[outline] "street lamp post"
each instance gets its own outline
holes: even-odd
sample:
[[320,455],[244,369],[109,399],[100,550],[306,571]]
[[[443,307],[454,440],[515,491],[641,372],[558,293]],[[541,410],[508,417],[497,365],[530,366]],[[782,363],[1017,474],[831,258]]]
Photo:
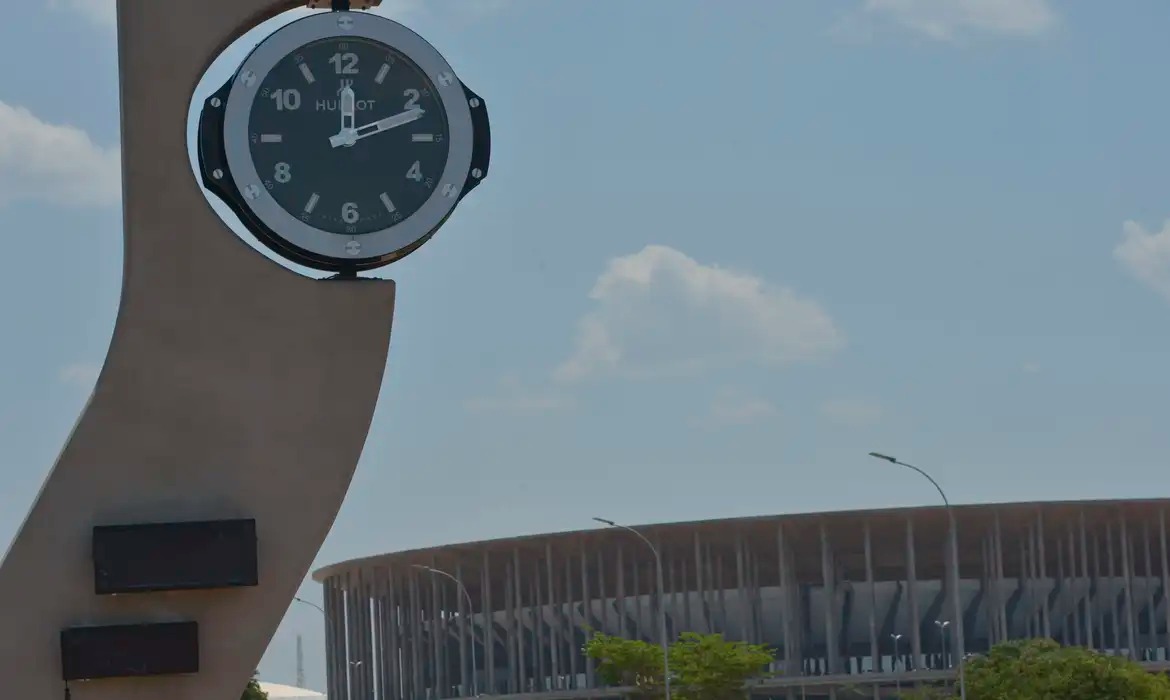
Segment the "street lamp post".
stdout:
[[660,640],[663,656],[664,682],[664,692],[665,700],[671,700],[671,686],[669,662],[669,649],[666,620],[663,571],[661,557],[656,547],[639,531],[631,527],[619,524],[613,521],[594,516],[593,520],[611,527],[619,528],[632,533],[644,542],[654,554],[656,566],[657,592],[659,614]]
[[447,578],[454,582],[468,603],[468,610],[466,621],[470,626],[471,638],[472,689],[472,695],[478,698],[478,673],[476,651],[475,629],[472,620],[472,615],[474,606],[470,595],[463,583],[456,577],[445,571],[424,565],[414,564],[413,567],[437,575]]
[[[363,661],[360,660],[356,661],[347,661],[346,665],[345,682],[346,693],[348,697],[351,692],[353,684],[352,679],[353,670],[361,665]],[[294,596],[293,600],[297,602],[317,610],[327,619],[329,619],[325,611],[321,606],[300,597]]]
[[[312,602],[294,595],[293,601],[297,602],[320,612],[326,620],[327,618],[324,608]],[[300,638],[298,635],[298,657],[300,654]],[[348,688],[348,672],[347,674],[347,690]],[[303,677],[298,680],[303,682]],[[298,685],[302,685],[302,683],[298,681]]]
[[312,602],[302,598],[294,596],[293,600],[297,602],[313,608],[325,615],[325,610],[320,606]]
[[901,697],[900,676],[897,671],[897,664],[899,656],[898,650],[899,648],[899,642],[903,635],[901,634],[890,634],[894,644],[893,655],[893,661],[892,665],[894,673],[896,689],[896,693],[899,698]]
[[942,648],[942,657],[941,661],[944,668],[950,668],[947,652],[947,647],[946,628],[950,625],[950,621],[944,621],[934,620],[935,624],[939,629]]
[[951,552],[951,575],[953,583],[951,593],[953,605],[955,643],[954,647],[958,657],[958,671],[961,700],[966,700],[963,642],[963,621],[959,589],[960,578],[958,562],[959,555],[957,547],[957,524],[952,507],[945,493],[937,481],[921,468],[901,461],[893,457],[875,452],[870,452],[869,456],[915,471],[929,481],[939,493],[947,512],[950,530],[949,541]]

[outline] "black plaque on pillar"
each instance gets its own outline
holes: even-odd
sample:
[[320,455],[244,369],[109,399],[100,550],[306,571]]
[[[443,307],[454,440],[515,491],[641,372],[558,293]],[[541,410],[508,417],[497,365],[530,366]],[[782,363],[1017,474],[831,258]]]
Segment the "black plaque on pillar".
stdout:
[[63,680],[68,681],[198,673],[199,667],[198,625],[193,621],[165,623],[78,627],[63,630],[60,635]]
[[96,591],[97,595],[258,586],[258,571],[256,525],[253,519],[97,526],[93,528],[93,555]]

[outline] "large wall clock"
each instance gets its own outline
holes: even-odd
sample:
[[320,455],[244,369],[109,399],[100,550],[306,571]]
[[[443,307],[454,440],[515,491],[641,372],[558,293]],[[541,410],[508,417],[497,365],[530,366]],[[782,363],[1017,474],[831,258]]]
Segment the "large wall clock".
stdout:
[[204,185],[225,202],[257,239],[284,258],[312,268],[349,275],[393,262],[423,245],[452,213],[458,202],[486,176],[490,152],[490,132],[485,102],[459,80],[448,63],[430,43],[396,21],[361,12],[339,11],[311,15],[280,28],[255,47],[230,80],[204,101],[199,127],[199,162]]

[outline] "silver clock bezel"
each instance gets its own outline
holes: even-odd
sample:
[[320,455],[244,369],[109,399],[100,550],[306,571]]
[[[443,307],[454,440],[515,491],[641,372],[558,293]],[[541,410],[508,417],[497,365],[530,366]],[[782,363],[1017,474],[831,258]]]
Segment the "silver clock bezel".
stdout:
[[[470,108],[461,83],[443,56],[421,36],[391,19],[359,12],[325,12],[292,22],[267,37],[247,57],[236,74],[225,105],[223,139],[226,161],[246,206],[272,232],[289,243],[308,252],[344,262],[378,258],[406,249],[433,233],[455,207],[470,170],[474,138]],[[251,154],[249,120],[261,84],[277,63],[307,44],[327,39],[351,38],[363,38],[385,44],[415,63],[430,78],[448,118],[448,159],[430,196],[416,212],[395,224],[379,230],[358,234],[330,232],[311,226],[284,209],[264,186]]]

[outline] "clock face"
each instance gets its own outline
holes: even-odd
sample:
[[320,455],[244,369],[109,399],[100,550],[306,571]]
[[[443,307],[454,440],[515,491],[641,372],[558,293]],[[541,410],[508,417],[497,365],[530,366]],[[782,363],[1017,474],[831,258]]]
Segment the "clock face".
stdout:
[[205,182],[236,210],[245,226],[264,243],[287,259],[321,269],[371,269],[417,250],[447,220],[461,197],[485,175],[490,142],[484,101],[464,87],[440,53],[417,34],[390,19],[361,12],[324,12],[289,23],[257,45],[230,81],[208,100],[200,132],[200,158],[205,167]]
[[405,54],[374,39],[357,36],[334,36],[306,43],[278,60],[259,83],[248,117],[249,147],[256,171],[275,203],[291,216],[320,231],[355,237],[389,228],[412,216],[429,200],[441,178],[449,158],[450,138],[447,113],[435,85],[424,71]]

